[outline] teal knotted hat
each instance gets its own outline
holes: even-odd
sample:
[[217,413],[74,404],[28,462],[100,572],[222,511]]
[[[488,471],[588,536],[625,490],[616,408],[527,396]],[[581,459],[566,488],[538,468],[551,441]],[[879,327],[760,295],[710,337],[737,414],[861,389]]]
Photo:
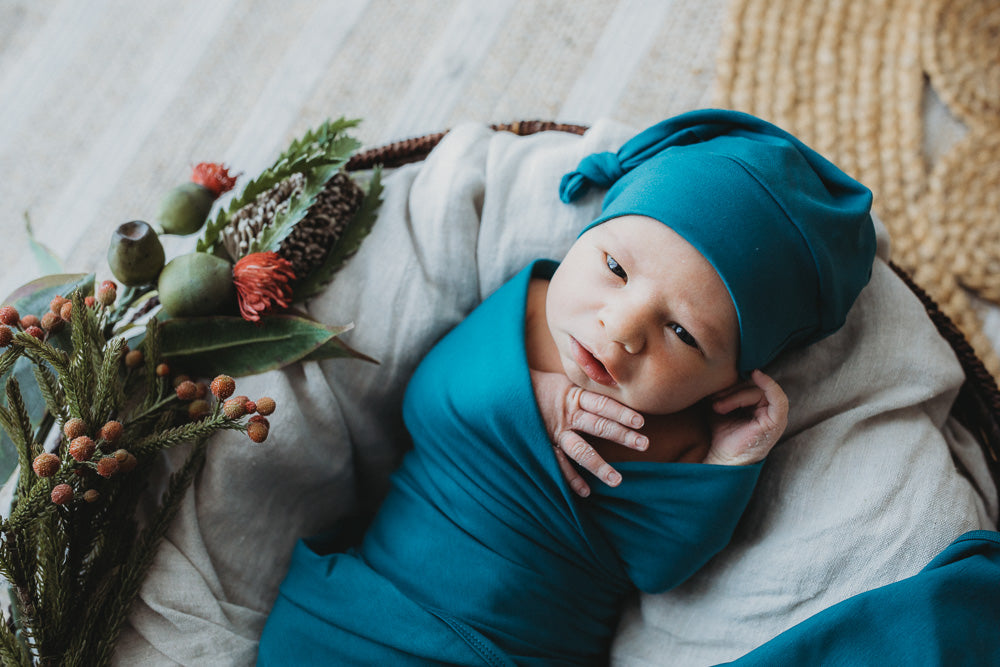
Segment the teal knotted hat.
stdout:
[[726,285],[738,315],[740,338],[739,372],[744,376],[766,364],[785,348],[809,344],[839,330],[858,294],[870,279],[876,244],[871,214],[872,192],[786,131],[757,117],[737,111],[708,109],[689,112],[658,123],[627,141],[617,153],[597,153],[584,158],[575,171],[562,176],[560,198],[569,204],[593,186],[608,188],[600,215],[583,230],[624,215],[643,215],[665,223],[697,249],[713,266]]

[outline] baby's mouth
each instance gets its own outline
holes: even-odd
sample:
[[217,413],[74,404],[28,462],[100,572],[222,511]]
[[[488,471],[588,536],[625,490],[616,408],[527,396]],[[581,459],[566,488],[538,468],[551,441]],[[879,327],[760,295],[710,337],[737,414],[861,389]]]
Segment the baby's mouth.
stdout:
[[591,380],[606,386],[616,386],[617,383],[604,364],[574,338],[570,335],[570,350],[574,360],[577,364]]

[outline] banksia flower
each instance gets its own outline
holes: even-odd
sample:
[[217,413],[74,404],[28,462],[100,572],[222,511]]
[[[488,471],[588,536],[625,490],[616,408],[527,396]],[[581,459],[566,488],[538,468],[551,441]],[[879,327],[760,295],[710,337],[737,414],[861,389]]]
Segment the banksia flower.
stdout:
[[276,408],[276,403],[271,397],[260,397],[256,402],[257,412],[261,415],[267,416],[273,413]]
[[240,312],[244,319],[254,322],[259,321],[261,315],[272,311],[276,307],[287,308],[291,305],[292,293],[291,283],[295,278],[291,263],[273,252],[261,252],[248,255],[237,261],[233,268],[233,278],[237,293]]
[[[340,237],[364,199],[364,193],[346,172],[338,172],[325,185],[304,217],[296,223],[292,231],[280,244],[277,253],[291,263],[293,273],[300,280],[322,265],[330,249]],[[303,192],[307,178],[299,172],[286,178],[234,213],[221,235],[224,246],[232,258],[237,259],[247,254],[252,244],[278,215],[286,211],[294,198]]]
[[217,399],[222,400],[229,398],[235,391],[236,386],[235,381],[231,376],[225,375],[219,375],[213,379],[211,386],[211,392]]
[[96,450],[96,444],[89,436],[81,436],[76,438],[70,443],[69,450],[70,455],[78,462],[83,462],[89,460]]
[[0,348],[8,347],[13,341],[13,333],[11,329],[5,325],[0,325]]
[[32,469],[38,477],[49,477],[55,474],[59,469],[61,462],[59,456],[52,453],[43,453],[34,458],[32,465]]
[[63,505],[69,503],[73,497],[73,488],[68,484],[62,483],[53,487],[50,497],[52,502],[57,505]]
[[107,456],[101,458],[97,463],[97,473],[105,478],[110,478],[118,472],[120,466],[118,460],[112,456]]
[[21,318],[17,310],[11,306],[0,307],[0,323],[10,326],[17,326],[19,323]]
[[66,421],[63,427],[63,432],[67,439],[72,440],[87,434],[87,426],[83,419],[77,417],[73,417]]
[[98,437],[110,443],[114,443],[122,436],[124,428],[120,421],[110,420],[103,425],[98,433]]

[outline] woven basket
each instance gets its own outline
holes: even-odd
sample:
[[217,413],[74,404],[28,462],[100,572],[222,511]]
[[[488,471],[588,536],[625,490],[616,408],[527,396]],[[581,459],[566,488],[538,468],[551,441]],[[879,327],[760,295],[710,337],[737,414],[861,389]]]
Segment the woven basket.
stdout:
[[[920,300],[940,333],[951,346],[962,366],[966,378],[951,411],[952,415],[972,433],[983,449],[992,478],[1000,494],[1000,391],[993,377],[973,350],[965,336],[949,317],[945,315],[923,289],[917,285],[904,270],[890,262],[890,266]],[[376,165],[391,168],[423,160],[444,136],[446,132],[440,132],[376,147],[356,154],[347,165],[347,169],[352,171],[372,168]],[[499,124],[491,126],[495,131],[505,131],[524,136],[543,131],[560,131],[581,135],[587,128],[583,126],[541,121],[521,121],[508,124]]]

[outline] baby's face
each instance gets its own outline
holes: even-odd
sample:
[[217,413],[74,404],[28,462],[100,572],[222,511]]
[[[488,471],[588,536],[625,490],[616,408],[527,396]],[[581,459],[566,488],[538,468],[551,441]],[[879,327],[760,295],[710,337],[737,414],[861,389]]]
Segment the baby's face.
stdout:
[[737,382],[738,332],[737,314],[724,283],[709,262],[676,232],[654,219],[638,216],[623,216],[594,227],[577,240],[551,279],[546,298],[546,318],[567,376],[578,385],[609,396],[643,413],[666,414],[681,410]]

